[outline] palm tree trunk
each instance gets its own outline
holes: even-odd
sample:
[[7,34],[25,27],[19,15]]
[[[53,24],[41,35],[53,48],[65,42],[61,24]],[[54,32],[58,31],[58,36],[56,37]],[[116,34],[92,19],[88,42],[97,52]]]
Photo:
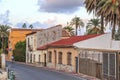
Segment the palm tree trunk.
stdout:
[[115,32],[116,20],[116,14],[114,14],[114,21],[112,31],[112,39],[115,39]]
[[77,35],[77,29],[78,27],[76,23],[76,25],[76,37]]
[[101,18],[101,32],[103,35],[104,31],[104,18],[102,13]]
[[4,37],[2,37],[2,54],[4,51]]

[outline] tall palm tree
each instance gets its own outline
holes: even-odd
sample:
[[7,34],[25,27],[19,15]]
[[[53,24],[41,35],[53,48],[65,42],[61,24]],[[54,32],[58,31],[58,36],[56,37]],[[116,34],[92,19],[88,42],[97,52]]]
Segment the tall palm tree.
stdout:
[[6,47],[5,43],[6,44],[5,38],[7,38],[9,33],[8,30],[11,28],[9,26],[5,25],[0,25],[0,35],[2,47],[2,53],[5,49]]
[[99,19],[91,19],[88,23],[86,29],[87,27],[87,34],[97,34],[101,33],[100,26],[101,26],[100,23],[101,23]]
[[[85,2],[84,3],[87,10],[87,12],[91,13],[92,12],[96,15],[97,15],[96,10],[97,12],[97,4],[101,1],[99,0],[85,0]],[[102,14],[101,15],[101,33],[104,33],[104,18]]]
[[112,30],[112,39],[115,39],[115,33],[116,25],[119,25],[120,17],[120,1],[118,0],[101,0],[97,5],[97,9],[98,7],[97,12],[98,16],[102,15],[102,13],[105,19],[106,24],[109,23],[111,23],[112,27],[113,25]]
[[96,4],[97,4],[99,0],[85,0],[84,3],[87,10],[87,12],[92,13],[90,12],[94,12],[95,14],[96,10]]
[[75,26],[76,30],[76,34],[77,36],[77,32],[78,28],[83,27],[84,27],[84,23],[83,22],[80,18],[80,17],[75,16],[71,21],[71,25],[70,23],[71,26]]

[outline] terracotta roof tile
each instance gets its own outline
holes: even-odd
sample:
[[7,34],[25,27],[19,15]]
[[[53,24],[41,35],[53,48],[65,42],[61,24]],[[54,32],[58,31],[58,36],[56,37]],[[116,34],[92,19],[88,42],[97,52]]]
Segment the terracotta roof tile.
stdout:
[[70,33],[65,30],[62,30],[62,37],[70,37],[72,35],[68,34]]
[[11,28],[12,31],[40,31],[44,29],[30,29],[18,28]]
[[74,43],[85,40],[95,37],[100,35],[102,34],[93,34],[91,35],[78,36],[73,36],[69,38],[65,39],[62,39],[52,43],[42,46],[36,49],[39,49],[37,50],[47,49],[47,47],[61,47],[65,46],[70,47],[68,46],[73,46]]
[[36,49],[39,50],[43,50],[47,49],[47,45],[42,45],[44,46],[40,46],[39,48]]
[[72,45],[77,42],[89,39],[90,38],[91,38],[101,35],[99,34],[91,34],[93,35],[89,35],[79,36],[75,36],[65,39],[60,40],[53,43],[49,44],[49,46],[65,46]]

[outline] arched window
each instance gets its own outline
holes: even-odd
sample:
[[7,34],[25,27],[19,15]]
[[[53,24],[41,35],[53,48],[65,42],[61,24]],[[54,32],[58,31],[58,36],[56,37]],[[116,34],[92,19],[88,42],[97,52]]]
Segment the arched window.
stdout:
[[72,64],[72,54],[73,53],[69,52],[67,54],[67,64],[70,65]]
[[52,52],[50,50],[48,56],[49,54],[49,57],[48,62],[52,62]]
[[30,43],[30,38],[27,39],[27,45],[29,51]]
[[34,63],[35,61],[35,53],[34,55]]
[[40,54],[39,57],[39,61],[40,63],[41,56]]
[[31,64],[33,59],[32,58],[32,54],[30,54],[30,60]]
[[62,52],[59,52],[58,63],[61,64],[62,64]]

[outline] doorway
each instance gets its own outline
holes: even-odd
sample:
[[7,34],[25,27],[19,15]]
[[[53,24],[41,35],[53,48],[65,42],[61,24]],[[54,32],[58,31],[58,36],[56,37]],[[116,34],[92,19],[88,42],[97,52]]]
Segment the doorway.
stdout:
[[46,67],[46,54],[44,54],[44,67]]
[[54,53],[55,57],[54,55],[55,59],[55,67],[56,69],[57,59],[57,54],[55,49],[54,51]]
[[30,54],[30,63],[32,63],[32,54]]
[[78,73],[78,57],[75,57],[75,61],[76,67],[76,73]]

